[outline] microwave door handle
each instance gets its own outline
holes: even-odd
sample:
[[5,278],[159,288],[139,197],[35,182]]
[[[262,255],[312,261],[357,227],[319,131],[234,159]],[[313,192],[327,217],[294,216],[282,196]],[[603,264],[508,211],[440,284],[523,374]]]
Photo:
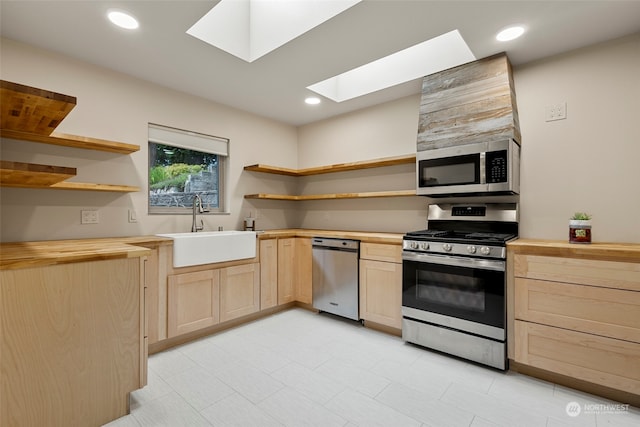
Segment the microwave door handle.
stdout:
[[480,170],[479,172],[480,174],[480,184],[486,184],[486,152],[481,152],[480,154],[479,152],[480,158],[479,166]]

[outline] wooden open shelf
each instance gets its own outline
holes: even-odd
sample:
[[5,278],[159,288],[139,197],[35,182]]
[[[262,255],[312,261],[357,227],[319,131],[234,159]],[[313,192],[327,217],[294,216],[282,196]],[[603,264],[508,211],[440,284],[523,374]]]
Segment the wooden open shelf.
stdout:
[[0,95],[2,99],[0,121],[0,136],[6,138],[64,146],[125,154],[129,154],[139,151],[140,147],[136,145],[93,138],[53,132],[58,125],[76,105],[76,98],[74,97],[11,82],[0,80]]
[[63,181],[76,175],[76,168],[34,164],[1,160],[0,163],[0,183],[2,186],[29,187],[35,186],[37,187],[44,186],[46,187]]
[[124,154],[130,154],[140,150],[140,146],[136,145],[88,137],[79,136],[55,132],[50,135],[42,135],[7,129],[0,129],[0,136],[5,138],[63,146],[86,149]]
[[[302,169],[291,169],[258,164],[245,166],[245,170],[298,177],[339,172],[351,171],[397,165],[415,163],[416,157],[415,153],[410,155],[382,158],[373,160],[345,163]],[[398,190],[396,191],[362,192],[352,193],[336,193],[309,195],[287,195],[262,193],[245,195],[245,199],[279,200],[292,201],[326,200],[347,199],[372,198],[405,197],[416,196],[416,190]]]
[[7,81],[0,80],[0,98],[2,99],[1,110],[0,128],[5,129],[17,130],[39,135],[49,135],[76,105],[76,98],[74,97]]
[[25,188],[50,189],[83,190],[117,192],[133,192],[140,191],[138,187],[122,185],[101,184],[70,182],[64,180],[76,176],[76,168],[7,161],[0,161],[0,186],[5,187]]
[[85,183],[73,182],[61,182],[46,188],[52,189],[67,190],[94,191],[111,192],[119,192],[123,193],[136,192],[140,191],[140,187],[135,186],[108,184]]
[[377,198],[400,197],[416,196],[416,190],[398,190],[396,191],[364,192],[356,193],[335,193],[327,194],[305,195],[289,195],[269,194],[263,193],[244,195],[246,199],[278,200],[293,201],[327,200],[366,198]]
[[359,170],[363,169],[374,168],[403,164],[414,163],[416,158],[414,153],[409,155],[383,158],[374,160],[335,164],[331,165],[301,169],[292,169],[266,165],[260,164],[245,166],[244,170],[291,176],[305,176],[330,173]]
[[[137,145],[53,132],[58,125],[76,105],[76,98],[74,97],[11,82],[0,80],[0,94],[2,101],[0,112],[0,137],[10,139],[124,154],[130,154],[141,149]],[[136,192],[140,189],[135,186],[70,182],[65,180],[76,175],[76,168],[6,161],[2,161],[0,172],[0,186],[8,187],[123,192]]]

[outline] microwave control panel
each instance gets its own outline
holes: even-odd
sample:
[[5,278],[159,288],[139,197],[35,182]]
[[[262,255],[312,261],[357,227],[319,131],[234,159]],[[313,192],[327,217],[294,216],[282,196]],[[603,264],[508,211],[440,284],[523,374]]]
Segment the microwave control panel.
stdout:
[[507,157],[508,153],[507,150],[502,150],[498,151],[486,152],[486,183],[496,183],[507,182]]

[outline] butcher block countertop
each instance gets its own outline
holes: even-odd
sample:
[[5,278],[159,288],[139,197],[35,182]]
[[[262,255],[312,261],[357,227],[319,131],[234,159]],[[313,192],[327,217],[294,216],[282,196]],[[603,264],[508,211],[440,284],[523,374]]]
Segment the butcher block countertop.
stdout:
[[[97,238],[70,240],[0,243],[0,270],[17,269],[80,262],[122,258],[140,257],[150,254],[150,248],[161,245],[171,245],[173,241],[169,238],[154,236],[135,236],[133,237]],[[403,234],[395,233],[362,232],[346,231],[301,229],[277,229],[257,232],[260,239],[273,238],[302,237],[321,237],[353,239],[368,243],[401,244]]]
[[154,236],[141,236],[135,237],[88,239],[5,243],[0,244],[0,270],[17,269],[80,262],[124,258],[140,257],[150,254],[151,250],[143,246],[166,244],[171,244],[171,239],[162,238]]
[[369,243],[396,244],[402,244],[402,240],[403,234],[397,233],[366,232],[348,231],[324,230],[314,229],[279,229],[275,230],[258,231],[258,237],[262,239],[275,238],[300,237],[320,237],[358,240],[362,242]]
[[615,261],[640,263],[640,244],[628,243],[603,243],[595,242],[588,244],[572,244],[567,241],[555,240],[519,239],[507,244],[508,250],[513,253],[525,253],[529,255],[556,256],[574,258],[593,259]]

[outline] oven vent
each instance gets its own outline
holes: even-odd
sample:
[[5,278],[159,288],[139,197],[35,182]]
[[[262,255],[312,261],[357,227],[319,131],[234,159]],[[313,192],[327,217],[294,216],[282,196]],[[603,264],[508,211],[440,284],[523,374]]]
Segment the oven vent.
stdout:
[[520,144],[521,139],[511,65],[505,53],[500,53],[486,58],[446,70],[424,77],[423,81],[419,117],[419,124],[417,140],[417,151],[422,151],[439,148],[483,142],[488,142],[512,138]]

